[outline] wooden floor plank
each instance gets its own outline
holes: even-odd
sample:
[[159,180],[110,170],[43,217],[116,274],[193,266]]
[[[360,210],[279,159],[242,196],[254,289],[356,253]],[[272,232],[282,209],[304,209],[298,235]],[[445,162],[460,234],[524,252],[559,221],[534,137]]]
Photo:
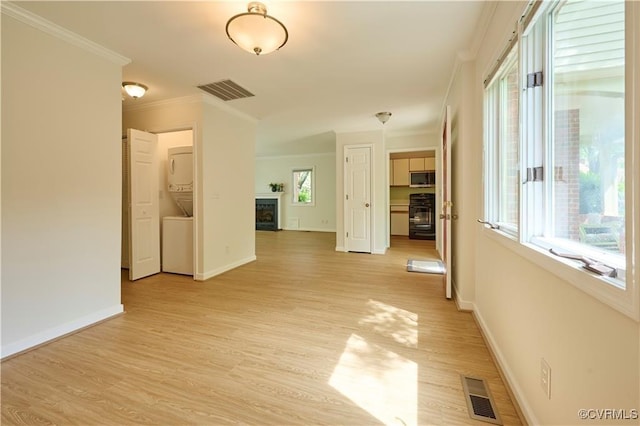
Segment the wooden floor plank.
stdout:
[[471,314],[457,311],[454,302],[445,299],[442,276],[406,272],[407,258],[436,259],[433,242],[394,237],[386,255],[335,252],[334,233],[282,232],[256,232],[256,261],[201,283],[181,275],[160,274],[131,283],[123,273],[122,296],[126,314],[6,361],[2,363],[1,424],[90,424],[94,425],[135,424],[250,424],[299,425],[316,424],[373,425],[377,424],[418,425],[483,424],[468,417],[460,379],[460,373],[486,379],[505,424],[521,424]]

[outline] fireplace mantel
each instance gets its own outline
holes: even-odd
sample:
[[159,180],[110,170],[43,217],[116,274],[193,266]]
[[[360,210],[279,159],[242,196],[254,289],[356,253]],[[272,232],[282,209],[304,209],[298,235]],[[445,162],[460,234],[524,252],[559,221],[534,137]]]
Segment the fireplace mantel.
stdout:
[[267,192],[263,193],[255,193],[255,200],[262,199],[277,199],[277,228],[278,230],[282,229],[282,219],[281,221],[282,213],[281,215],[282,209],[282,197],[284,194],[284,192]]

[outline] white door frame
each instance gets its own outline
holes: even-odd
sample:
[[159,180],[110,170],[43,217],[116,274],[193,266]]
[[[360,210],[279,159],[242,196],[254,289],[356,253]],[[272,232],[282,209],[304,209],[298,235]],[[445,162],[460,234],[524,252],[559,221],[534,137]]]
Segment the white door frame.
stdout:
[[199,269],[199,252],[198,248],[200,239],[198,230],[199,218],[200,215],[197,214],[200,197],[196,196],[199,186],[197,177],[199,176],[200,170],[198,167],[198,157],[199,149],[196,148],[196,123],[191,123],[193,124],[173,128],[154,131],[155,134],[170,133],[191,130],[192,134],[192,139],[193,173],[193,247],[192,251],[193,255],[193,278],[195,281],[196,274]]
[[442,223],[441,228],[443,234],[442,249],[441,254],[445,264],[445,295],[447,299],[452,299],[452,228],[451,223],[453,219],[453,210],[451,178],[452,170],[452,163],[451,146],[452,142],[451,131],[451,107],[447,105],[444,112],[441,125],[441,164],[443,178],[441,194],[442,198],[440,218]]
[[200,269],[200,263],[199,248],[200,238],[198,230],[200,227],[200,215],[197,214],[200,202],[200,197],[196,195],[199,190],[199,182],[198,177],[202,174],[199,164],[200,150],[202,149],[195,143],[198,139],[197,134],[199,131],[196,121],[189,123],[179,124],[169,127],[161,127],[156,129],[148,130],[149,133],[159,134],[190,130],[192,131],[193,161],[194,178],[193,197],[193,246],[194,270],[193,279],[196,280],[196,275]]
[[[427,147],[422,147],[387,149],[386,152],[386,163],[385,168],[386,172],[385,185],[386,190],[385,193],[386,202],[385,211],[389,212],[390,208],[390,171],[389,166],[391,158],[391,154],[398,153],[424,151],[432,151],[435,153],[436,169],[436,175],[438,175],[440,167],[439,163],[440,147],[438,146],[425,146]],[[386,215],[386,248],[390,247],[391,237],[390,230],[390,215]],[[440,180],[437,178],[436,185],[436,211],[439,211],[439,196]],[[436,234],[436,245],[438,240],[438,231]]]
[[[369,166],[370,176],[369,197],[370,201],[369,216],[370,249],[370,253],[374,253],[375,243],[375,210],[376,202],[373,189],[375,172],[373,159],[375,158],[375,145],[371,143],[366,144],[356,144],[344,145],[343,150],[343,191],[342,195],[343,199],[343,222],[345,235],[347,231],[346,226],[349,222],[348,217],[348,203],[346,203],[345,195],[348,193],[347,164],[345,159],[348,157],[348,151],[351,149],[366,148],[370,148]],[[349,252],[349,239],[344,236],[344,251]]]

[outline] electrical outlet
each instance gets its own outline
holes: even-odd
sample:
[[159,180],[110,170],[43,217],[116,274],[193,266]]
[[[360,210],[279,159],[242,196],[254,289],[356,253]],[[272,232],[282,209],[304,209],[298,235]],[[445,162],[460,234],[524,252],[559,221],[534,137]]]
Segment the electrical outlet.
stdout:
[[551,398],[551,381],[550,383],[551,375],[551,369],[549,365],[545,359],[541,357],[540,380],[540,384],[543,390],[549,399]]

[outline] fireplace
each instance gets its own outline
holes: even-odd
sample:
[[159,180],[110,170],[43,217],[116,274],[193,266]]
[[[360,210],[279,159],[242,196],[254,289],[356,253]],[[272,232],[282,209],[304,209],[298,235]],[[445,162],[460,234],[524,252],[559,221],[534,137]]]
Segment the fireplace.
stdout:
[[265,230],[278,231],[278,200],[276,199],[256,198],[255,203],[255,216],[256,230]]

